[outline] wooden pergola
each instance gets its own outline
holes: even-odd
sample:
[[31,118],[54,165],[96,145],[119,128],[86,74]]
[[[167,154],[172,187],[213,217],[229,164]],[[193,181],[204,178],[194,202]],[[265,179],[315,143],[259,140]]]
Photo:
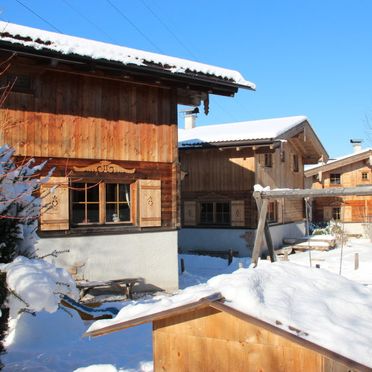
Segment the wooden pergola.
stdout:
[[277,261],[273,246],[270,232],[267,220],[268,203],[271,200],[282,198],[303,198],[308,199],[316,197],[327,197],[350,196],[372,196],[372,186],[361,186],[359,187],[343,188],[341,187],[325,189],[284,189],[266,190],[254,191],[253,194],[257,205],[259,218],[258,223],[252,256],[252,262],[256,268],[261,252],[264,235],[265,236],[267,247],[270,257],[271,262]]

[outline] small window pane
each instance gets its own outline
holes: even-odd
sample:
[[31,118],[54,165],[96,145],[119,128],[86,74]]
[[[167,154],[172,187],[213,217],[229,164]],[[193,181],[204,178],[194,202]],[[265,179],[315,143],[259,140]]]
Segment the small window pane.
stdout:
[[85,183],[74,183],[72,186],[72,201],[75,202],[85,202]]
[[341,184],[341,175],[339,174],[330,174],[330,184],[337,185]]
[[118,222],[117,204],[106,204],[106,222]]
[[332,218],[335,220],[340,220],[341,218],[341,208],[339,207],[335,208],[333,208],[332,211]]
[[129,201],[130,198],[129,193],[129,186],[125,184],[120,184],[119,187],[119,201],[121,202],[125,202]]
[[87,190],[87,201],[90,202],[98,202],[99,200],[99,185],[92,183],[88,183],[86,184]]
[[200,218],[200,222],[203,224],[209,224],[213,223],[213,203],[201,203],[201,209]]
[[75,204],[74,203],[72,212],[73,216],[73,222],[74,224],[83,223],[83,222],[85,219],[85,205],[83,204]]
[[87,220],[82,222],[86,223],[98,223],[99,221],[99,204],[87,204]]
[[117,201],[117,195],[116,197],[117,191],[116,193],[117,188],[117,184],[106,184],[106,202],[113,202]]
[[216,203],[216,224],[229,224],[230,222],[230,204],[225,202],[226,203]]
[[119,213],[120,221],[129,222],[130,220],[130,210],[128,205],[126,204],[120,204],[119,207]]
[[274,202],[270,202],[268,205],[267,220],[269,223],[273,223],[277,222],[277,203],[275,200]]
[[272,154],[270,153],[266,153],[264,154],[265,158],[265,167],[272,167]]

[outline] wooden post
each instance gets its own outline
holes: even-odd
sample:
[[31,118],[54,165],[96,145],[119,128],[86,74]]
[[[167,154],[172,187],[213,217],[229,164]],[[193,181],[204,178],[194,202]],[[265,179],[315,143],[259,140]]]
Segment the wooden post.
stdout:
[[264,230],[266,242],[270,258],[271,262],[273,262],[277,261],[276,255],[275,254],[271,237],[271,235],[267,221],[265,221],[265,225]]
[[263,240],[266,220],[268,205],[268,199],[262,200],[259,192],[254,193],[259,213],[259,218],[258,225],[256,231],[254,246],[252,254],[252,262],[256,268],[258,262],[258,258],[260,257]]
[[233,259],[233,251],[231,248],[228,252],[228,265],[230,265],[232,263]]
[[286,250],[284,253],[284,259],[282,260],[286,261],[289,261],[288,257],[288,253]]
[[355,253],[354,260],[354,268],[356,271],[359,267],[359,253]]
[[[277,259],[274,250],[270,232],[266,217],[267,215],[268,203],[268,199],[261,200],[261,194],[258,190],[253,193],[254,198],[255,198],[258,210],[259,220],[256,232],[256,236],[255,243],[252,255],[252,261],[254,264],[254,268],[257,264],[259,255],[260,255],[262,246],[262,241],[263,243],[262,237],[258,238],[258,234],[264,234],[271,262],[277,261]],[[260,246],[256,248],[256,242],[257,238],[261,240]],[[260,222],[263,223],[263,231],[259,233]],[[257,258],[254,258],[256,254]],[[257,253],[257,249],[259,250]],[[265,209],[264,207],[265,204]]]

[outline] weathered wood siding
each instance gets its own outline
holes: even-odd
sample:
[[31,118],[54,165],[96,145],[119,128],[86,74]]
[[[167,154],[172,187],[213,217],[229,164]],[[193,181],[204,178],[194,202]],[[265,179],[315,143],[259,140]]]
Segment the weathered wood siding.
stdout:
[[182,192],[196,192],[203,191],[207,192],[222,191],[247,191],[253,188],[255,177],[255,166],[253,152],[248,149],[243,149],[239,152],[234,149],[219,150],[215,148],[211,149],[202,149],[180,150],[181,169],[187,173],[182,183]]
[[[272,159],[273,163],[272,167],[265,167],[264,160],[264,154],[255,153],[256,175],[255,182],[265,187],[269,186],[272,188],[303,188],[304,184],[304,174],[303,163],[301,155],[291,144],[289,139],[288,143],[284,143],[284,153],[283,162],[280,156],[280,149],[278,148],[272,152]],[[298,172],[294,171],[293,164],[293,155],[298,155]]]
[[[276,188],[304,188],[304,168],[302,156],[289,141],[283,145],[284,155],[281,156],[280,149],[278,148],[272,151],[272,167],[265,167],[264,154],[255,153],[256,175],[256,183],[264,187],[269,186],[273,189]],[[278,200],[278,223],[284,223],[302,220],[303,218],[303,201],[294,199],[292,200]],[[297,154],[298,160],[298,171],[294,170],[293,156]]]
[[[182,200],[209,201],[240,200],[244,201],[244,227],[256,228],[257,218],[257,207],[252,195],[254,184],[276,188],[304,188],[304,178],[303,163],[301,155],[290,142],[284,144],[284,158],[281,157],[280,149],[271,150],[272,156],[272,167],[265,166],[265,152],[270,151],[268,147],[254,151],[250,148],[217,149],[219,148],[180,150],[181,170],[187,173],[181,184]],[[278,200],[278,223],[284,223],[303,220],[303,202],[296,200]],[[293,155],[298,155],[298,172],[293,170]],[[195,213],[198,217],[198,209]]]
[[7,123],[5,131],[1,135],[1,142],[14,145],[17,155],[26,156],[80,158],[91,159],[106,159],[161,162],[173,162],[177,157],[177,124],[176,97],[171,89],[160,88],[117,81],[45,70],[36,74],[28,72],[32,82],[32,88],[30,93],[11,92],[1,112],[1,123]]
[[69,71],[58,71],[48,63],[17,57],[12,62],[11,69],[6,72],[16,76],[28,76],[30,80],[30,89],[25,92],[13,89],[0,112],[0,141],[14,147],[19,160],[30,157],[37,158],[37,161],[49,160],[48,167],[55,166],[54,176],[68,176],[72,182],[77,179],[73,167],[82,167],[106,160],[128,169],[136,168],[135,173],[131,175],[104,173],[94,175],[82,172],[79,176],[98,180],[114,182],[133,182],[140,179],[161,180],[161,211],[162,227],[175,227],[179,225],[177,122],[177,99],[175,90],[165,87],[134,83],[102,75],[94,77],[94,72],[85,73],[73,70]]
[[[314,219],[317,221],[328,220],[333,208],[340,208],[341,220],[345,222],[370,222],[372,219],[372,196],[346,196],[348,197],[326,198],[317,198],[314,202],[313,206],[314,210]],[[372,171],[367,159],[348,164],[333,170],[321,173],[321,180],[319,181],[318,177],[311,177],[312,188],[317,189],[323,188],[346,187],[353,187],[372,184]],[[340,184],[331,184],[331,174],[340,174]],[[363,173],[367,174],[367,179],[362,178]]]
[[[181,199],[193,201],[244,201],[244,216],[245,226],[254,228],[256,224],[256,207],[252,194],[255,181],[255,161],[253,151],[246,148],[236,152],[236,149],[226,149],[221,151],[216,148],[211,149],[203,149],[181,150],[180,154],[181,170],[187,173],[181,184]],[[198,205],[195,215],[199,215]]]
[[310,372],[329,371],[345,372],[351,370],[342,364],[326,358],[322,355],[303,346],[260,327],[237,318],[232,315],[209,308],[191,311],[185,314],[178,315],[154,322],[153,342],[154,364],[154,371],[266,371],[306,371]]

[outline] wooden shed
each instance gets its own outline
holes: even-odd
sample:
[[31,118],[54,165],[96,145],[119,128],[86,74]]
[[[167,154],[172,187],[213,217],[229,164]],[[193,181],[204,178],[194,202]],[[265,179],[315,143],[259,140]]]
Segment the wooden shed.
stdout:
[[203,102],[207,113],[209,94],[233,96],[239,88],[254,89],[254,85],[243,78],[238,72],[162,55],[21,26],[0,21],[0,58],[7,66],[1,84],[11,92],[0,111],[1,119],[0,142],[13,146],[19,163],[32,156],[38,162],[49,160],[42,175],[55,166],[53,176],[41,191],[46,208],[40,218],[40,241],[37,248],[41,254],[69,250],[68,254],[60,255],[56,261],[81,279],[100,280],[141,277],[143,282],[156,288],[168,289],[177,288],[177,229],[179,225],[179,167],[177,145],[177,104],[199,105]]
[[263,371],[288,372],[299,371],[314,372],[325,371],[334,372],[371,371],[372,369],[330,350],[306,340],[307,334],[298,329],[278,322],[273,325],[235,309],[225,303],[219,292],[198,301],[146,316],[113,325],[86,333],[85,336],[99,336],[149,322],[153,323],[153,347],[154,371],[229,371],[233,372],[244,371]]
[[[179,240],[182,251],[235,250],[240,255],[246,256],[250,254],[257,225],[257,207],[253,197],[253,189],[256,184],[273,188],[304,188],[304,164],[316,164],[321,159],[327,160],[328,154],[305,116],[288,117],[239,122],[216,125],[197,126],[179,130],[179,148],[181,167],[183,178],[181,182],[182,226]],[[304,232],[304,210],[302,201],[279,199],[269,204],[268,220],[275,248],[280,246],[284,237],[300,237]]]

